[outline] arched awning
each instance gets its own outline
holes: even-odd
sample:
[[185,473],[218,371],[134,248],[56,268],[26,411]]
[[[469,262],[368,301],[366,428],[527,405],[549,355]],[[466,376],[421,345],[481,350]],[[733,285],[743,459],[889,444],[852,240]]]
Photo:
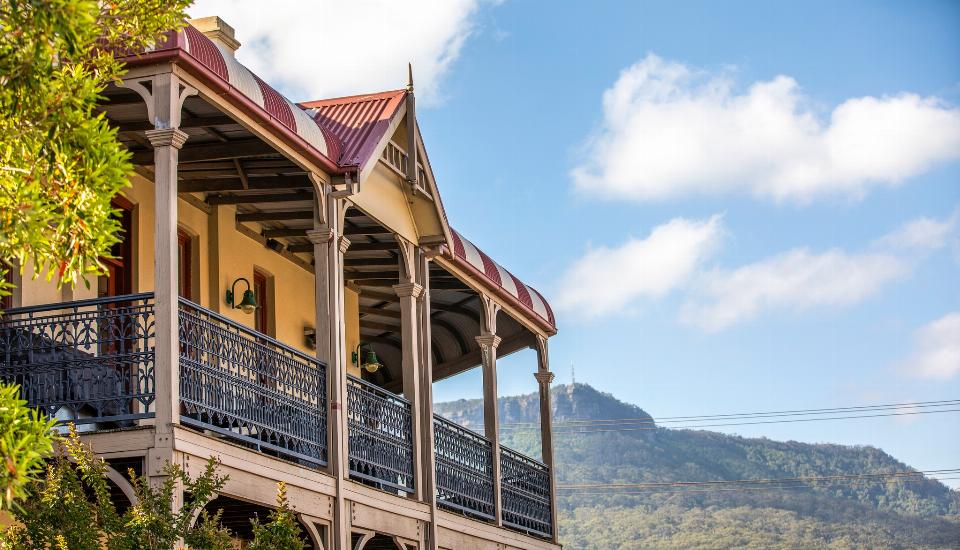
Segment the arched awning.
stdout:
[[551,334],[556,332],[555,318],[551,308],[543,296],[535,289],[524,283],[503,267],[494,261],[490,257],[455,230],[451,230],[453,241],[452,259],[456,265],[472,273],[496,295],[530,314],[531,319]]

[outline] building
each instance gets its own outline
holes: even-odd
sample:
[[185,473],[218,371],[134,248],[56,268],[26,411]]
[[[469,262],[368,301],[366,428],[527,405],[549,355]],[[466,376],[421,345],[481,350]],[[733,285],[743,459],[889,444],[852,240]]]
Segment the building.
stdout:
[[[416,120],[414,88],[294,104],[236,61],[234,30],[216,17],[197,20],[149,53],[125,58],[129,71],[123,83],[106,91],[102,109],[130,150],[137,169],[130,188],[114,202],[122,213],[123,239],[107,262],[109,273],[88,288],[58,289],[26,265],[9,309],[0,321],[0,377],[21,384],[29,402],[64,421],[76,421],[84,438],[109,463],[119,499],[134,498],[124,473],[128,468],[158,478],[168,460],[197,475],[210,455],[219,457],[230,482],[208,508],[224,510],[224,522],[243,537],[252,513],[274,505],[277,481],[286,481],[290,500],[315,548],[557,549],[547,341],[556,331],[553,314],[543,297],[450,228]],[[536,349],[541,403],[542,462],[498,445],[496,358],[525,348]],[[432,383],[476,367],[483,368],[486,434],[477,434],[432,415]]]

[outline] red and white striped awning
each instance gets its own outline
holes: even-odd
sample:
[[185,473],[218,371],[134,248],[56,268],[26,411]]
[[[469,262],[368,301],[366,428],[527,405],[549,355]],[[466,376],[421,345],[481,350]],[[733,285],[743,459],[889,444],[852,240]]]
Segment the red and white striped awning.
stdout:
[[181,47],[194,58],[244,96],[265,111],[275,120],[301,138],[317,151],[335,163],[340,156],[341,147],[338,139],[303,110],[285,97],[235,59],[234,55],[222,51],[217,45],[201,32],[188,24],[182,33],[183,40]]
[[507,297],[543,321],[555,332],[556,328],[554,315],[548,303],[536,289],[525,284],[456,231],[451,229],[453,240],[453,255],[456,262],[479,275],[491,286],[500,290],[503,297]]

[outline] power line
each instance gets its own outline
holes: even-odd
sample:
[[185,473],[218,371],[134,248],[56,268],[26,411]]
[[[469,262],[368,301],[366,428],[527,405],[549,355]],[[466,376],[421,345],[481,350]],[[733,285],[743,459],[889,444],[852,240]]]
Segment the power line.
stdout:
[[[839,416],[808,418],[795,418],[775,420],[744,422],[696,424],[669,426],[674,429],[696,429],[712,427],[721,427],[806,422],[820,421],[858,419],[915,415],[956,412],[960,412],[960,408],[956,409],[947,409],[920,411],[909,411],[879,414]],[[619,427],[615,424],[596,426],[597,430],[591,425],[565,427],[561,425],[559,430],[553,430],[554,435],[570,435],[613,432],[652,431],[659,429],[656,422],[649,422],[650,426],[634,427],[636,423],[623,425],[624,427]],[[539,433],[539,429],[518,429],[505,431],[510,435]]]
[[[807,409],[738,413],[686,416],[660,417],[654,419],[636,418],[579,420],[559,421],[553,426],[571,426],[585,424],[619,423],[658,424],[730,418],[742,418],[819,415],[843,413],[848,412],[867,412],[875,410],[904,409],[953,406],[960,404],[960,399],[873,405],[811,409]],[[514,429],[525,427],[536,427],[539,423],[531,422],[502,423],[501,428]]]
[[[808,489],[815,489],[815,485],[803,484],[793,485],[746,487],[722,487],[699,489],[677,489],[630,491],[572,491],[563,496],[634,496],[654,494],[681,493],[739,492]],[[960,476],[955,477],[946,477],[917,479],[913,478],[897,479],[897,483],[915,483],[927,481],[935,481],[958,480]],[[888,480],[854,480],[850,483],[866,482],[875,483]]]

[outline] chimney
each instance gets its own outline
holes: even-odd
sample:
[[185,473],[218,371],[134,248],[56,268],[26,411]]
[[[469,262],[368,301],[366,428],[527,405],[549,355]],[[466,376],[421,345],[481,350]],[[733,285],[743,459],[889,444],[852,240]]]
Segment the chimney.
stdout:
[[224,52],[232,56],[236,50],[240,47],[240,43],[234,38],[235,30],[218,16],[210,16],[189,20],[190,24],[210,39]]

